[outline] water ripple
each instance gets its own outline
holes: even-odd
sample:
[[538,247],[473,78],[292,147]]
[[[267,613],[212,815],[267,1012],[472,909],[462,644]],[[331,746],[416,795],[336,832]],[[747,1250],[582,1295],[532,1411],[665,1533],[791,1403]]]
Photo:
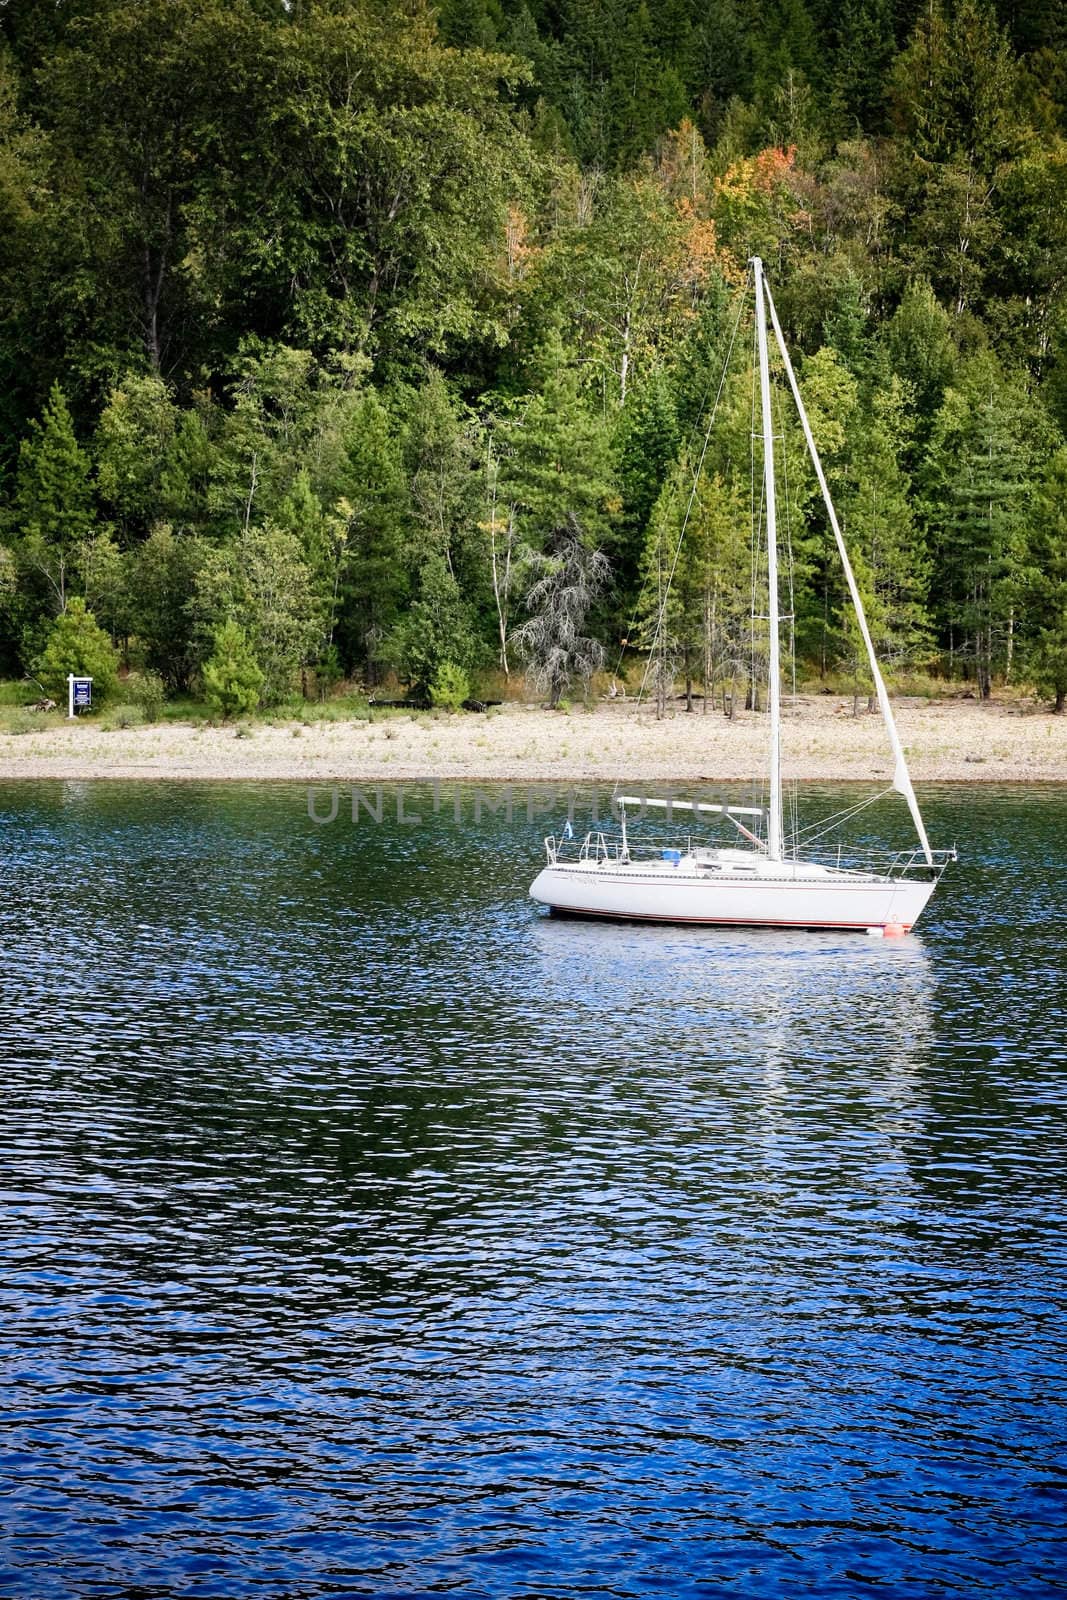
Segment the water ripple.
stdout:
[[910,940],[594,926],[544,920],[526,900],[541,823],[443,814],[432,827],[310,824],[299,788],[39,784],[0,789],[5,891],[0,920],[6,1099],[2,1177],[0,1583],[26,1596],[521,1596],[888,1595],[1047,1596],[1063,1589],[1067,1465],[1064,1203],[1067,1016],[1061,853],[1067,798],[1055,789],[931,793],[933,832],[959,838],[965,855]]

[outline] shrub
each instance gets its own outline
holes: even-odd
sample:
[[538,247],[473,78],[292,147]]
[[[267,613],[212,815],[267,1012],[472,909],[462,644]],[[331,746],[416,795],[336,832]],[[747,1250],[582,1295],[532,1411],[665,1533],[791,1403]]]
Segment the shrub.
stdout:
[[143,715],[143,720],[149,723],[158,721],[163,709],[165,698],[165,688],[162,676],[154,671],[147,671],[142,673],[129,675],[124,686],[131,704],[139,708]]
[[166,700],[166,686],[161,675],[156,672],[139,672],[126,678],[126,692],[135,706],[141,707],[146,722],[158,722],[163,714],[163,706]]
[[470,684],[467,674],[462,667],[450,661],[444,661],[438,667],[430,683],[429,692],[431,702],[434,707],[452,711],[457,711],[470,696]]
[[257,708],[265,676],[256,662],[245,633],[232,619],[215,632],[213,654],[203,667],[204,694],[209,706],[227,718],[241,712],[251,712]]
[[0,707],[8,706],[17,707],[31,705],[40,698],[40,689],[33,681],[5,680],[0,682]]
[[339,653],[335,645],[330,644],[321,653],[314,665],[317,691],[321,700],[325,701],[336,687],[343,679],[344,674]]
[[114,707],[110,714],[109,719],[111,726],[121,729],[138,726],[144,722],[145,716],[141,706],[134,704],[122,704]]
[[83,599],[73,598],[54,624],[35,667],[35,674],[51,695],[64,705],[67,700],[69,674],[92,677],[94,703],[102,703],[113,693],[117,682],[118,656],[107,635],[87,610]]

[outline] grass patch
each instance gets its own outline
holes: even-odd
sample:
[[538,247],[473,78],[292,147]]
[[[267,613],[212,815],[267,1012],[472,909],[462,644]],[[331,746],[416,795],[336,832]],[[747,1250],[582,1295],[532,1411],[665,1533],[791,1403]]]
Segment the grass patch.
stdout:
[[141,725],[145,720],[145,713],[139,705],[133,704],[119,704],[111,709],[106,719],[101,725],[104,731],[122,730]]
[[24,679],[19,680],[0,680],[0,707],[21,707],[30,706],[42,698],[47,698],[39,685]]

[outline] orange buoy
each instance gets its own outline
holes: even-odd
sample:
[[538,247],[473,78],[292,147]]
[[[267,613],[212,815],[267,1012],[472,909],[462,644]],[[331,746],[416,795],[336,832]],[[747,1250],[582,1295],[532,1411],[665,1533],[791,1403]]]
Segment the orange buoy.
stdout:
[[908,930],[905,925],[898,923],[889,923],[884,926],[884,937],[900,937],[905,935]]

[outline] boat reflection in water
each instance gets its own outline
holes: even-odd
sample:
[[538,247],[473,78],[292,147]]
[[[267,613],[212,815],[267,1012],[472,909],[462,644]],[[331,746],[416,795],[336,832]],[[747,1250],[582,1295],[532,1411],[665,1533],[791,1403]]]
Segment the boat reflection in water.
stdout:
[[[935,974],[920,937],[869,941],[848,933],[692,928],[536,918],[530,935],[543,961],[543,985],[557,1012],[582,1031],[591,1063],[612,1056],[611,1078],[671,1075],[672,1083],[688,1078],[694,1090],[741,1091],[766,1108],[780,1096],[800,1095],[810,1111],[822,1092],[862,1095],[870,1118],[872,1097],[889,1111],[917,1103],[918,1077],[932,1048]],[[630,1055],[628,1046],[639,1039],[640,1059]]]

